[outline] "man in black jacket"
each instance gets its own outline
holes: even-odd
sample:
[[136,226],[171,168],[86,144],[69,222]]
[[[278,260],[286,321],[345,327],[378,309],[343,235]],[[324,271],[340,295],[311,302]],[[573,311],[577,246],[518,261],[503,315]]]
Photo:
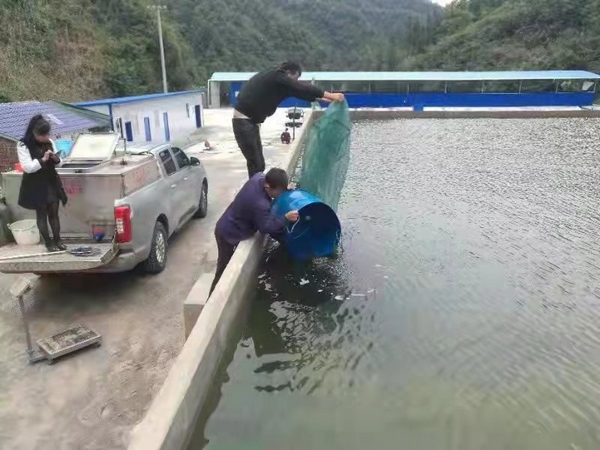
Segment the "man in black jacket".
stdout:
[[340,93],[333,93],[327,92],[311,84],[298,81],[302,71],[301,66],[293,62],[287,62],[280,65],[279,68],[266,70],[255,75],[246,83],[238,95],[234,111],[233,128],[236,140],[247,161],[248,174],[250,179],[254,174],[265,171],[265,165],[259,128],[266,118],[274,114],[279,104],[287,98],[292,97],[311,102],[317,100],[329,102],[334,101],[344,101],[344,95]]

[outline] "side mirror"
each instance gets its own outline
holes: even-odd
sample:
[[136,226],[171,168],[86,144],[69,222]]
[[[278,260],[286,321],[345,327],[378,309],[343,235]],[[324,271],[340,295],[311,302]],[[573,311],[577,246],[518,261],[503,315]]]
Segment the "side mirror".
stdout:
[[199,166],[201,164],[199,159],[195,157],[190,157],[190,164],[193,166]]

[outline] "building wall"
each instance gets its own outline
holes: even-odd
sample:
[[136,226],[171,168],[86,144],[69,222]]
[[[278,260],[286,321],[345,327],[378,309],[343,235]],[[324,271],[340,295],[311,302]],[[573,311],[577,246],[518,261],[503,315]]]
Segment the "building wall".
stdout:
[[164,113],[168,114],[168,127],[171,141],[185,139],[198,128],[196,118],[196,106],[200,107],[200,126],[203,122],[203,105],[201,92],[192,94],[153,99],[137,102],[114,104],[112,108],[112,117],[115,131],[118,118],[122,119],[124,129],[122,133],[126,134],[125,129],[127,121],[131,123],[132,143],[143,143],[148,141],[146,134],[145,118],[149,118],[151,141],[157,143],[165,142],[167,139]]
[[8,171],[13,170],[15,165],[18,161],[18,159],[16,147],[17,143],[13,141],[0,137],[0,172],[4,172]]
[[209,102],[209,108],[219,108],[221,105],[221,82],[209,82],[210,84],[209,97],[210,95]]

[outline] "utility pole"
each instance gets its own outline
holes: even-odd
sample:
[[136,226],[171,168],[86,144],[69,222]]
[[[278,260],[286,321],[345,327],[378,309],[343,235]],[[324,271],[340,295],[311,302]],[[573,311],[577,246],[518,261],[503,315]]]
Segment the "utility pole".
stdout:
[[161,17],[161,11],[167,10],[167,6],[158,4],[156,5],[150,5],[146,7],[157,12],[158,25],[159,41],[161,58],[162,78],[163,84],[163,88],[164,94],[168,92],[165,57],[163,39]]

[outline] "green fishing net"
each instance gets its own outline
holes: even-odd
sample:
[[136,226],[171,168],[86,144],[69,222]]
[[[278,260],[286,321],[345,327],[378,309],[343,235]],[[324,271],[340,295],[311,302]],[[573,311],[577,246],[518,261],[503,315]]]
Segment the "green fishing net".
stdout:
[[351,127],[348,104],[344,101],[331,103],[325,111],[308,132],[299,180],[299,186],[317,197],[336,211],[348,169],[350,158],[350,137]]

